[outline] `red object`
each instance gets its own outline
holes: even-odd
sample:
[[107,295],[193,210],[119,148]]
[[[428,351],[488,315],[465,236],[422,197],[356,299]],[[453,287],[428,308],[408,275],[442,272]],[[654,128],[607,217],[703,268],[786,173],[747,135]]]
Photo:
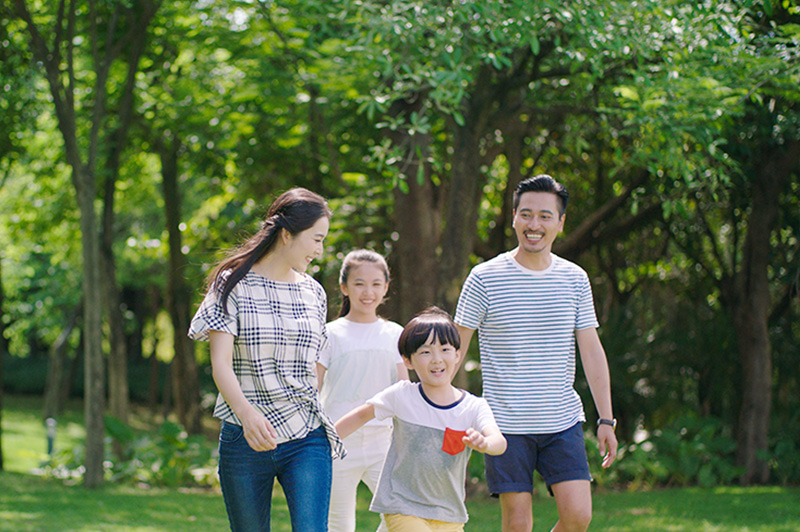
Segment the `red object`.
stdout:
[[466,435],[466,431],[459,431],[448,428],[446,428],[443,440],[442,450],[451,455],[455,455],[463,451],[466,446],[462,439]]

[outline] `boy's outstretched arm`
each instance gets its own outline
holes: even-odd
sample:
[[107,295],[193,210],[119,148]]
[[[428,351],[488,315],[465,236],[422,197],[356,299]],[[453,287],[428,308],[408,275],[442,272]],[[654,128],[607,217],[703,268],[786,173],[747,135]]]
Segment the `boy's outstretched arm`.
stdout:
[[360,428],[366,423],[375,418],[374,410],[374,406],[370,404],[365,404],[350,411],[335,423],[335,428],[340,438],[345,438]]
[[507,444],[506,440],[497,426],[484,429],[482,433],[472,428],[467,429],[466,434],[463,438],[464,443],[473,450],[487,454],[494,455],[499,455],[505,452]]

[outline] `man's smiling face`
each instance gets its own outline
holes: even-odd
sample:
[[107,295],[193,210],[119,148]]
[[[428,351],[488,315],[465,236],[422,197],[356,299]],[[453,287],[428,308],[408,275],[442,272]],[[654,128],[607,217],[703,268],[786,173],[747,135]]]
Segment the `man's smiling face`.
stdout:
[[565,217],[559,213],[559,200],[555,194],[547,192],[525,192],[520,196],[517,208],[514,212],[513,225],[519,244],[520,251],[530,254],[550,253],[554,241],[563,228]]

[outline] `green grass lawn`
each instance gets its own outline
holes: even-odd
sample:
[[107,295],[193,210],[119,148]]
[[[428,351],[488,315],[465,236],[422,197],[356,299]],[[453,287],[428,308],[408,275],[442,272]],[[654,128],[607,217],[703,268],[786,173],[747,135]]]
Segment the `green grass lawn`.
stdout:
[[[6,398],[6,408],[3,413],[3,449],[6,472],[0,473],[0,532],[56,531],[61,532],[146,532],[223,531],[229,529],[221,494],[214,490],[150,489],[110,485],[92,491],[30,474],[46,456],[45,431],[39,416],[40,398]],[[604,492],[595,494],[592,531],[641,532],[800,532],[800,488],[766,487],[722,487],[713,489],[673,489],[634,493],[628,492]],[[465,529],[471,532],[499,532],[500,514],[498,502],[484,495],[476,495],[467,500],[471,518]],[[61,420],[56,445],[67,447],[82,438],[82,413],[77,402]],[[548,532],[557,518],[553,498],[536,496],[534,500],[535,532]],[[369,492],[364,488],[359,493],[358,516],[359,532],[374,532],[378,517],[368,511]],[[273,502],[272,526],[275,532],[290,532],[288,512],[279,487]]]
[[[39,466],[47,457],[47,447],[46,430],[42,418],[43,399],[39,397],[21,396],[4,396],[4,409],[2,413],[2,428],[4,463],[6,471],[28,473]],[[85,435],[83,423],[82,403],[73,400],[68,405],[58,423],[55,442],[56,449],[69,449],[76,443],[82,441]]]

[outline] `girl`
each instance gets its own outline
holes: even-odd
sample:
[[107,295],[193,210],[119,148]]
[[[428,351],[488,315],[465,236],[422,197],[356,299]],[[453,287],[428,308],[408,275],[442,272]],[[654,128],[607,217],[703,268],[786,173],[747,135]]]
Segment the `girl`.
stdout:
[[311,261],[322,253],[331,213],[323,197],[302,188],[294,188],[281,195],[270,207],[260,231],[220,263],[208,277],[209,291],[192,321],[189,336],[197,340],[209,340],[213,378],[220,391],[213,414],[222,420],[219,447],[219,476],[232,532],[269,531],[272,486],[276,477],[285,492],[293,531],[318,532],[326,530],[333,455],[342,455],[342,444],[317,398],[315,367],[319,352],[328,345],[325,325],[327,298],[321,285],[304,272]]
[[[340,273],[340,287],[343,297],[339,318],[327,325],[330,348],[322,352],[317,368],[321,400],[328,414],[335,420],[364,403],[367,399],[400,379],[408,379],[408,373],[399,354],[397,344],[402,328],[399,324],[379,318],[376,312],[389,288],[389,270],[384,257],[370,250],[351,251],[345,258]],[[344,441],[348,454],[346,459],[334,463],[329,519],[329,531],[334,532],[354,532],[355,526],[356,489],[361,480],[374,492],[391,437],[391,420],[371,422]],[[382,523],[378,530],[386,530]]]

